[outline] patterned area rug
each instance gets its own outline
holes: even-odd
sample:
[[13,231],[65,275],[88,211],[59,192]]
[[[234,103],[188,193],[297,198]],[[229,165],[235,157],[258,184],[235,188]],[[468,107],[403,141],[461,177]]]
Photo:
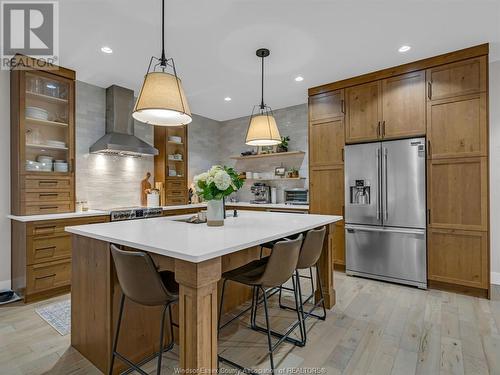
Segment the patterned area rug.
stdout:
[[70,333],[71,325],[71,303],[69,299],[62,301],[53,303],[41,306],[35,309],[35,312],[61,335],[64,336]]

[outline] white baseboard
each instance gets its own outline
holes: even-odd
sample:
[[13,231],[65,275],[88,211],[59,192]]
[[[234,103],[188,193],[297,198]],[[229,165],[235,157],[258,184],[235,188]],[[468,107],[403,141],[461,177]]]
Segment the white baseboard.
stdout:
[[490,279],[491,284],[500,285],[500,272],[491,272],[491,281]]
[[3,290],[9,290],[11,287],[11,280],[0,280],[0,291]]

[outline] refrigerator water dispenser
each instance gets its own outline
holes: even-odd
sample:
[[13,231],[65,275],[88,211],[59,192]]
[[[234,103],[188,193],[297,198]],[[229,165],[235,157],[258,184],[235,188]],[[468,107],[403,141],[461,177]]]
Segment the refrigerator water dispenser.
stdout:
[[350,189],[350,204],[361,205],[370,205],[370,184],[368,180],[355,180],[353,184],[351,184]]

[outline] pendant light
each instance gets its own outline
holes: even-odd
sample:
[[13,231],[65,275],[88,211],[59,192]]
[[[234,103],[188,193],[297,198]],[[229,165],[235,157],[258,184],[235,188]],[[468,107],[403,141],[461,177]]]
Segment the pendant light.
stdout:
[[139,96],[135,105],[132,115],[135,119],[141,122],[153,125],[164,126],[176,126],[188,124],[192,121],[191,113],[182,86],[181,80],[178,78],[173,58],[167,59],[165,55],[164,29],[165,19],[164,11],[165,5],[165,0],[162,0],[162,50],[160,58],[153,56],[150,61]]
[[264,100],[264,58],[270,55],[270,50],[263,48],[256,50],[256,55],[261,58],[262,63],[261,92],[261,103],[253,107],[247,132],[245,144],[252,146],[271,146],[281,144],[281,138],[271,107],[265,105]]

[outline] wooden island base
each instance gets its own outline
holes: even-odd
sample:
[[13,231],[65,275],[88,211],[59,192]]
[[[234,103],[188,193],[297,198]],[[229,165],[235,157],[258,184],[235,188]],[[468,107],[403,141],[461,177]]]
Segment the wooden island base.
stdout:
[[[180,285],[179,304],[175,306],[173,321],[178,323],[180,332],[174,330],[174,337],[180,348],[180,369],[197,369],[201,372],[217,368],[217,318],[221,284],[221,274],[258,258],[260,253],[260,247],[252,247],[221,257],[198,263],[190,262],[150,253],[160,271],[167,270],[174,271],[176,280]],[[104,373],[108,373],[114,334],[116,327],[121,291],[116,275],[109,247],[110,243],[77,235],[72,235],[73,255],[72,270],[71,345]],[[118,351],[138,364],[158,350],[161,311],[161,307],[144,307],[126,299]],[[332,308],[335,303],[335,293],[333,287],[333,269],[332,250],[329,246],[335,225],[329,225],[330,233],[327,238],[320,263],[323,289],[327,308]],[[226,290],[225,311],[231,310],[251,298],[250,288],[228,283]],[[118,373],[126,367],[117,359],[113,373]],[[166,343],[171,338],[166,337]]]

